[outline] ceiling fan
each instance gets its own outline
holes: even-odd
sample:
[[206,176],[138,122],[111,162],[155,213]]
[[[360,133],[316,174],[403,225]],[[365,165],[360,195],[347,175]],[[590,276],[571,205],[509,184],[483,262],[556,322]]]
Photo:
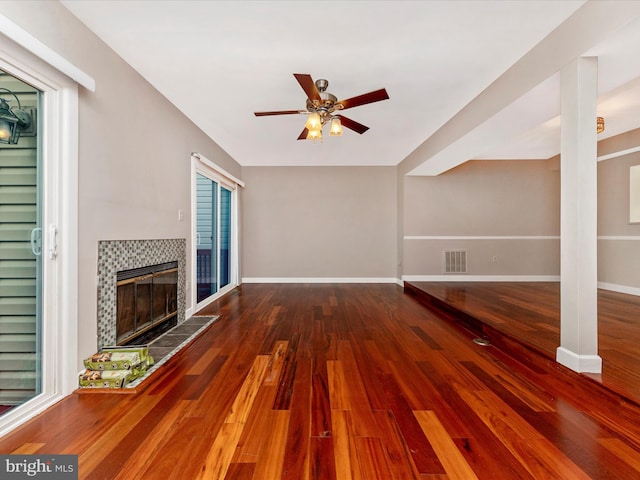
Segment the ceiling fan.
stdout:
[[307,96],[306,110],[293,110],[254,112],[255,116],[263,116],[297,114],[309,114],[305,127],[299,136],[297,140],[310,139],[322,139],[322,128],[325,124],[330,123],[330,135],[341,136],[343,126],[361,134],[367,131],[368,127],[335,112],[388,99],[390,98],[384,88],[343,100],[338,101],[337,97],[326,91],[329,83],[326,79],[319,79],[314,82],[310,74],[293,74]]

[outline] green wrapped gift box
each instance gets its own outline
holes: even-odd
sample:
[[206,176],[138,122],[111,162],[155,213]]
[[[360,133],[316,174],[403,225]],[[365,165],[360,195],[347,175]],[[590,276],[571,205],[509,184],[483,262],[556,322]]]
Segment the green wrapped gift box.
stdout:
[[122,388],[128,383],[134,380],[144,374],[144,372],[137,369],[132,369],[128,370],[105,370],[101,371],[87,370],[80,375],[79,380],[79,386],[87,388]]
[[129,370],[141,363],[140,355],[136,352],[101,352],[93,355],[84,361],[85,368],[96,371],[111,370]]
[[79,377],[79,386],[87,388],[121,388],[145,374],[148,368],[154,364],[154,360],[149,354],[147,345],[103,347],[101,351],[84,360],[85,370]]
[[101,353],[109,353],[113,354],[117,353],[126,354],[138,354],[140,358],[140,363],[148,367],[152,366],[154,363],[153,357],[149,355],[149,350],[147,345],[132,345],[128,346],[106,346],[101,349]]
[[143,345],[137,345],[133,346],[103,347],[101,351],[84,360],[84,365],[87,369],[96,371],[111,370],[128,370],[134,368],[146,368],[153,365],[153,358],[149,355],[147,346]]

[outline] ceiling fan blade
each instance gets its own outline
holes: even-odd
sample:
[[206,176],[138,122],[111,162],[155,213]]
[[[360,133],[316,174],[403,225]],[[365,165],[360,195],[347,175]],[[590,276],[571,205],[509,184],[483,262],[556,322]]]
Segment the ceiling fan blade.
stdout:
[[274,111],[258,112],[254,112],[255,117],[256,116],[263,116],[280,115],[297,114],[301,113],[305,113],[304,111],[296,110],[285,110],[283,111]]
[[343,100],[338,101],[335,105],[342,105],[342,109],[352,108],[366,104],[372,103],[384,100],[389,99],[389,98],[385,88],[367,93],[354,97]]
[[306,140],[307,138],[308,133],[308,129],[305,127],[297,139],[298,140]]
[[350,129],[360,134],[362,134],[370,128],[368,127],[348,118],[341,115],[334,115],[340,119],[342,126]]
[[320,94],[312,78],[309,74],[294,74],[294,76],[302,88],[305,92],[309,100],[314,101],[322,102]]

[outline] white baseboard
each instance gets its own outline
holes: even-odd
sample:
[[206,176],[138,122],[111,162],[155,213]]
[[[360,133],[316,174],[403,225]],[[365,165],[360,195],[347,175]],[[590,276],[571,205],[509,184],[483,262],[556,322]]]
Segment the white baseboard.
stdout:
[[614,284],[603,282],[598,282],[598,288],[611,291],[638,296],[640,296],[640,288]]
[[339,277],[335,278],[313,277],[242,277],[242,283],[397,283],[401,285],[401,281],[399,279],[391,277]]
[[560,275],[405,275],[401,278],[404,281],[446,282],[560,282]]
[[579,355],[563,347],[558,347],[556,353],[556,361],[576,372],[581,373],[594,373],[598,374],[602,373],[602,358],[598,355]]

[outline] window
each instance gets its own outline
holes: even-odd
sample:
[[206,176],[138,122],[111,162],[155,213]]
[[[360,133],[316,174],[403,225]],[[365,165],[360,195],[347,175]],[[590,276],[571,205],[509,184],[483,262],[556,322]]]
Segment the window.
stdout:
[[630,211],[629,209],[630,217],[630,223],[640,223],[640,165],[630,166]]

